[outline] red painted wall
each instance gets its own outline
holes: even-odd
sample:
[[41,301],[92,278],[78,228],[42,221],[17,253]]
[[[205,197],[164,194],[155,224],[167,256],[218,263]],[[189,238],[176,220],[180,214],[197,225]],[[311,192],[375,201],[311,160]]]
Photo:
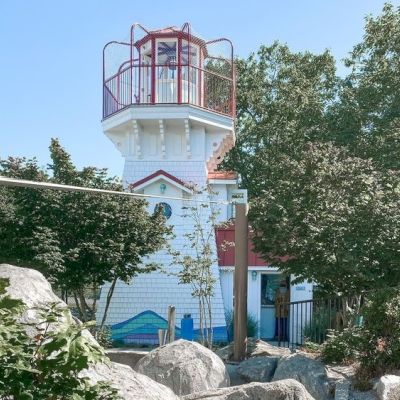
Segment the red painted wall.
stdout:
[[[234,266],[235,262],[235,250],[234,246],[225,246],[226,250],[224,251],[221,247],[226,241],[234,243],[235,239],[235,229],[233,224],[232,226],[225,228],[216,228],[216,237],[218,253],[219,266]],[[248,252],[248,266],[257,266],[264,267],[270,265],[270,263],[268,263],[260,257],[260,255],[254,252],[253,243],[249,237]]]

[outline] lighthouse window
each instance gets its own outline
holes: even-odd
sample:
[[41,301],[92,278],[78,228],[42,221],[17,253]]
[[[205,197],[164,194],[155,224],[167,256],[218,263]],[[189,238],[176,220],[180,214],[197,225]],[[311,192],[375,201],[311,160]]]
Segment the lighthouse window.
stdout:
[[177,61],[177,43],[174,41],[163,41],[158,43],[158,64],[161,65],[165,65],[172,66],[176,65]]
[[163,215],[168,219],[170,218],[172,214],[172,210],[171,206],[167,203],[163,202],[159,203],[157,203],[154,209],[155,212],[159,210],[161,207]]
[[188,44],[188,42],[186,41],[182,41],[181,59],[182,65],[186,65],[190,64],[192,66],[198,66],[198,46],[196,46],[192,44]]

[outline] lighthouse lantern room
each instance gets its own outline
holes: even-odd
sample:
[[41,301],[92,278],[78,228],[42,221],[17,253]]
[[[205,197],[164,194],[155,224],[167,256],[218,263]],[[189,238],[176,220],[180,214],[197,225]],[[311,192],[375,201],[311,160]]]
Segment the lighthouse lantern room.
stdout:
[[[104,48],[103,55],[103,118],[107,118],[117,112],[133,105],[164,104],[189,104],[215,112],[233,117],[235,107],[233,49],[231,42],[224,38],[208,41],[202,39],[192,33],[190,24],[186,23],[181,28],[171,27],[153,31],[149,31],[139,24],[134,24],[131,29],[129,42],[110,41]],[[118,58],[123,55],[119,63]]]

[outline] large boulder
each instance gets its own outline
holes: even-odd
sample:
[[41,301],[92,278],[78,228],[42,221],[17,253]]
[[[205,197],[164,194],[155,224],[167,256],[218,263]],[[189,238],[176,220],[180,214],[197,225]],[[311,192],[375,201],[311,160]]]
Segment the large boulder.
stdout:
[[238,375],[246,382],[269,382],[271,381],[277,366],[279,358],[277,357],[254,357],[246,360],[240,363],[237,370]]
[[83,375],[87,376],[93,384],[103,381],[111,382],[112,386],[118,388],[120,394],[124,400],[178,400],[178,397],[167,387],[152,380],[146,376],[136,372],[129,366],[111,362],[110,365],[99,363],[88,369]]
[[[39,320],[39,310],[34,308],[47,303],[59,303],[61,306],[68,307],[52,290],[51,286],[41,273],[33,269],[17,267],[9,264],[0,264],[0,278],[5,278],[9,280],[9,285],[6,289],[6,293],[12,298],[22,300],[27,307],[20,319],[21,322],[29,324],[36,324]],[[36,329],[32,326],[27,325],[26,329],[28,334],[33,337],[37,334]],[[68,315],[66,320],[59,321],[60,323],[69,322],[73,323],[72,315]]]
[[[178,400],[177,396],[168,388],[136,372],[127,366],[111,362],[107,364],[103,363],[98,363],[81,373],[86,376],[94,383],[101,381],[106,381],[116,388],[118,388],[121,395],[125,400]],[[45,303],[58,303],[61,305],[66,306],[53,292],[50,285],[41,273],[31,269],[18,267],[6,264],[0,264],[0,278],[5,278],[9,279],[9,285],[6,289],[7,294],[12,298],[21,300],[26,304],[27,310],[22,314],[21,321],[29,323],[38,323],[38,311],[33,308],[43,305]],[[65,318],[52,325],[53,329],[57,329],[57,324],[72,323],[76,323],[69,312]],[[27,329],[27,333],[33,336],[38,332],[32,327]],[[87,330],[85,334],[90,341],[97,342]]]
[[198,343],[184,340],[181,339],[151,351],[136,364],[135,370],[146,375],[152,379],[169,387],[178,395],[184,395],[207,390],[221,388],[229,386],[229,376],[225,366],[221,359],[208,349]]
[[278,381],[284,379],[294,379],[302,383],[310,394],[318,400],[328,400],[333,398],[334,388],[330,384],[325,366],[319,361],[308,357],[303,354],[298,353],[293,355],[282,357],[279,361],[272,381]]
[[291,379],[268,383],[251,383],[244,385],[208,391],[182,397],[185,400],[319,400],[313,398],[307,391],[302,384]]
[[[246,358],[268,356],[280,357],[291,354],[290,350],[287,348],[274,346],[268,343],[258,339],[252,338],[247,338],[247,349]],[[215,353],[224,361],[230,361],[233,357],[233,343],[230,344],[215,351]]]
[[396,400],[400,399],[400,377],[395,375],[384,375],[378,381],[375,388],[377,392],[378,396],[380,400]]

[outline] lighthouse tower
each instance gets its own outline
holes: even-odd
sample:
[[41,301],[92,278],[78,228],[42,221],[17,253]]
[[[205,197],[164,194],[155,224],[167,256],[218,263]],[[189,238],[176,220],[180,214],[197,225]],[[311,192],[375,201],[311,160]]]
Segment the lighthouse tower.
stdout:
[[[235,174],[216,173],[216,167],[234,144],[235,83],[234,78],[233,49],[229,39],[203,40],[192,32],[189,24],[185,23],[182,28],[173,27],[157,30],[148,30],[138,24],[132,25],[129,42],[110,42],[104,47],[103,62],[103,131],[125,159],[122,181],[126,187],[138,193],[161,196],[166,199],[149,198],[149,213],[162,203],[167,222],[173,226],[175,237],[171,243],[172,249],[187,252],[185,233],[193,231],[194,227],[184,215],[184,208],[189,202],[202,196],[202,201],[209,203],[210,199],[208,195],[199,195],[196,188],[201,190],[210,185],[216,193],[213,198],[228,201],[237,186]],[[177,332],[179,337],[179,321],[186,314],[191,314],[194,321],[195,335],[199,325],[198,300],[192,297],[190,285],[179,285],[176,273],[179,267],[171,264],[172,260],[167,251],[163,250],[150,256],[145,262],[157,262],[162,268],[158,271],[137,276],[129,285],[118,281],[108,313],[107,325],[111,326],[113,338],[126,343],[157,343],[157,330],[166,327],[166,314],[168,305],[176,306]],[[226,341],[226,325],[218,265],[216,260],[213,272],[216,278],[215,293],[212,303],[214,339]],[[220,219],[225,220],[230,217],[228,205],[220,205]],[[99,316],[104,311],[107,284],[99,299]],[[203,214],[210,213],[210,208],[203,208]],[[210,215],[203,215],[205,226]],[[218,250],[215,244],[214,252],[216,256]]]

